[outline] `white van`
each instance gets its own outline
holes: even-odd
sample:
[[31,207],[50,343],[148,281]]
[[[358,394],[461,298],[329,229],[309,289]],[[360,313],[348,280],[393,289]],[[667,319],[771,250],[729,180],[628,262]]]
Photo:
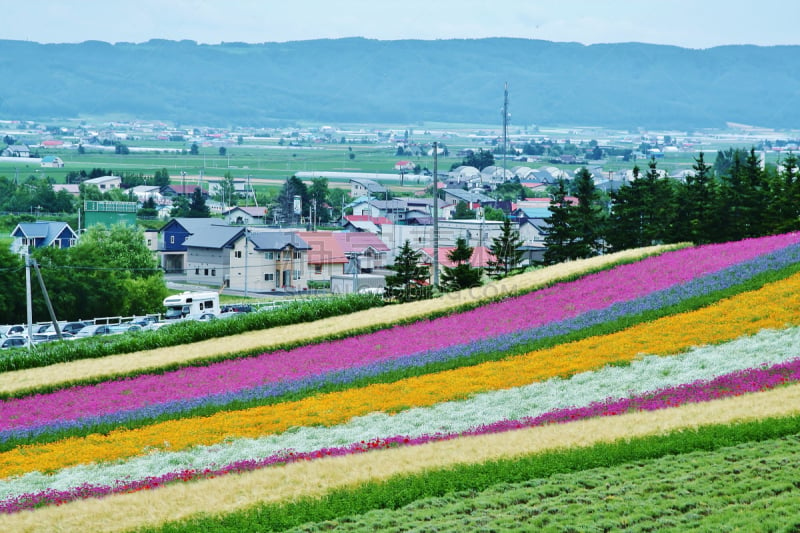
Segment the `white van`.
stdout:
[[220,315],[219,296],[218,292],[185,292],[165,298],[163,304],[166,308],[165,319],[170,320],[176,320],[188,317],[196,318],[209,313],[215,315]]

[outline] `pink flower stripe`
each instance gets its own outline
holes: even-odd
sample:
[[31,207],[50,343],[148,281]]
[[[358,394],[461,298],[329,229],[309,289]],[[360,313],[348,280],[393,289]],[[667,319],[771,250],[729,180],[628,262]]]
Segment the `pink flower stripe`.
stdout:
[[126,493],[155,489],[171,483],[213,478],[228,474],[245,472],[273,466],[334,456],[342,456],[401,446],[411,446],[463,437],[504,432],[556,423],[562,423],[603,416],[614,416],[637,411],[651,411],[766,390],[800,381],[800,358],[783,363],[738,371],[705,381],[701,380],[686,384],[664,388],[630,398],[611,398],[585,406],[559,409],[533,417],[527,417],[517,420],[502,420],[456,433],[434,433],[412,437],[400,435],[363,440],[346,446],[324,448],[308,452],[297,452],[290,450],[259,459],[240,461],[217,468],[181,470],[158,476],[150,476],[136,480],[119,480],[112,485],[97,485],[86,483],[68,490],[50,489],[34,493],[23,494],[0,502],[0,513],[7,514],[54,504],[58,505],[81,499],[98,498],[117,493]]
[[186,368],[162,374],[149,374],[87,386],[82,386],[0,402],[0,430],[44,425],[53,422],[97,416],[185,399],[201,398],[324,373],[344,370],[410,355],[417,352],[453,346],[566,319],[620,302],[628,301],[800,242],[800,232],[678,250],[586,276],[582,278],[477,308],[466,312],[389,328],[368,334],[217,363],[207,366]]

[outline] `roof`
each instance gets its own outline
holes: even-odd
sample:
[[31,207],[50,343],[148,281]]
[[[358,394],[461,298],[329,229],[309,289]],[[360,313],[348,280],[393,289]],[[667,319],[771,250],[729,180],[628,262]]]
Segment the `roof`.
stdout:
[[333,232],[314,231],[316,232],[297,232],[297,235],[312,247],[308,253],[308,263],[313,264],[347,264],[348,260],[339,242],[335,237]]
[[450,195],[458,199],[458,200],[473,203],[491,202],[493,199],[483,194],[466,191],[462,189],[445,189],[445,193]]
[[[486,267],[492,255],[488,248],[483,246],[478,246],[473,248],[473,252],[470,261],[471,266],[476,267]],[[448,258],[448,253],[457,248],[454,246],[452,247],[439,247],[438,252],[439,257],[438,260],[439,265],[443,267],[453,267],[457,265]],[[433,248],[422,248],[421,250],[426,257],[426,260],[430,261],[433,257]]]
[[225,212],[226,215],[230,214],[235,211],[241,211],[253,217],[262,217],[266,216],[267,211],[266,207],[252,206],[235,206]]
[[249,240],[254,243],[256,250],[282,250],[288,247],[300,250],[310,250],[311,246],[305,241],[295,232],[263,231],[265,232],[253,232],[249,233]]
[[223,221],[217,218],[198,218],[181,217],[177,218],[173,218],[162,228],[162,232],[171,223],[179,225],[189,233],[194,234],[205,231],[209,226],[221,226],[230,227]]
[[245,231],[243,227],[222,225],[208,225],[198,232],[192,234],[184,241],[183,245],[187,247],[210,248],[215,248],[220,249],[231,246],[233,242],[239,238],[241,234]]
[[373,180],[356,178],[351,178],[350,181],[358,184],[364,187],[371,193],[383,193],[387,192],[387,189],[379,183]]
[[109,176],[102,176],[85,180],[83,183],[88,184],[93,184],[106,183],[123,179],[119,176],[107,175]]
[[44,239],[45,246],[49,244],[61,234],[67,228],[72,234],[74,238],[78,236],[67,223],[61,222],[31,222],[29,223],[19,223],[12,233],[12,237],[23,237],[29,239]]
[[339,243],[344,253],[362,252],[369,248],[373,249],[380,252],[388,252],[390,249],[376,234],[367,232],[338,232],[333,234]]

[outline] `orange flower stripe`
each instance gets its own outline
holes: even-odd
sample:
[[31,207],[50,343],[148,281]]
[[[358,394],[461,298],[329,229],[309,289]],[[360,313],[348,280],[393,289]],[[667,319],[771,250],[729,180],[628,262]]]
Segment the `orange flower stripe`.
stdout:
[[25,446],[0,454],[0,478],[35,471],[47,472],[73,465],[122,459],[146,453],[153,449],[178,450],[198,445],[216,444],[230,438],[253,438],[282,432],[292,427],[319,425],[328,426],[343,423],[351,418],[379,411],[392,412],[462,399],[484,391],[516,387],[557,376],[563,376],[598,368],[612,362],[628,362],[643,354],[664,355],[674,354],[698,345],[722,342],[770,328],[775,329],[800,324],[800,274],[754,291],[738,295],[705,308],[644,323],[610,335],[594,337],[498,361],[406,379],[395,383],[370,385],[366,387],[315,396],[298,401],[231,412],[224,412],[204,418],[193,418],[164,422],[133,430],[116,430],[107,434],[67,439],[47,444]]

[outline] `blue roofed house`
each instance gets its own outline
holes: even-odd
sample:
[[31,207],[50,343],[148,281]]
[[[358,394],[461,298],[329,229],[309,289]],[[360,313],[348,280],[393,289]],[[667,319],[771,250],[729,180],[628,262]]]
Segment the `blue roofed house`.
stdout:
[[61,248],[67,248],[73,246],[77,242],[78,236],[76,232],[66,223],[62,222],[31,222],[27,223],[19,223],[12,232],[11,235],[14,239],[12,246],[12,251],[16,253],[21,253],[27,248],[28,250],[50,246]]

